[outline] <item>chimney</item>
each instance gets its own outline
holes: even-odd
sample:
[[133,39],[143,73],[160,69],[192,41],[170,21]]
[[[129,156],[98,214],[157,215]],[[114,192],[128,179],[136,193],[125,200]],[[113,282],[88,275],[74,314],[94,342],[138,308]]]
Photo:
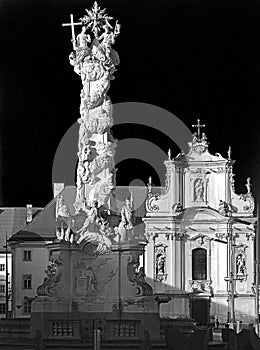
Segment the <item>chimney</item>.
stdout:
[[32,210],[32,206],[31,204],[27,204],[26,207],[26,223],[28,223],[32,221],[32,214],[33,216]]

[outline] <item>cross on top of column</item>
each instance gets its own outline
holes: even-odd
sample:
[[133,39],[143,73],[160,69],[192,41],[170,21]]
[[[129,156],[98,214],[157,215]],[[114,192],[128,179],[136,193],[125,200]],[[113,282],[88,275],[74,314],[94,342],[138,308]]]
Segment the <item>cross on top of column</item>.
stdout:
[[198,129],[197,132],[198,139],[200,140],[200,129],[205,127],[205,124],[200,124],[200,119],[197,119],[197,123],[195,126],[193,123],[192,127],[195,128],[196,127]]

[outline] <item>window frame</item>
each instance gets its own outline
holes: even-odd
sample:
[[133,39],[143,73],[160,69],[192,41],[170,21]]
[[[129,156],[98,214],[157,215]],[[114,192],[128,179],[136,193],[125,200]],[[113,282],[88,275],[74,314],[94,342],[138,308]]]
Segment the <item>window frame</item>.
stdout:
[[[208,249],[203,248],[196,248],[192,250],[192,280],[207,280],[208,272],[207,250]],[[205,264],[198,264],[198,261],[194,261],[198,259],[198,258],[202,259],[203,257],[204,263]],[[204,256],[196,256],[196,253],[200,253],[199,252],[203,253]],[[206,278],[197,278],[199,277],[199,273],[204,276],[200,276]],[[201,269],[198,268],[199,265],[203,266],[204,268],[201,267]]]
[[[30,274],[23,274],[22,277],[22,289],[32,289],[32,275]],[[28,281],[30,281],[30,286],[26,285],[28,286],[25,285],[26,280],[28,284]]]
[[[32,261],[32,251],[30,250],[23,250],[23,261]],[[30,254],[29,258],[27,257],[26,257],[26,252],[27,254],[30,253],[29,256]]]

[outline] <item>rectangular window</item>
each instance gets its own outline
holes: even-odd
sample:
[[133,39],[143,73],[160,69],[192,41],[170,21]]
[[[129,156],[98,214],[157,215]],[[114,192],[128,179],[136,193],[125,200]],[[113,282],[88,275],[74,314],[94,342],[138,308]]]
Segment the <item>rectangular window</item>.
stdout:
[[5,307],[5,303],[0,303],[0,314],[5,314],[6,308]]
[[5,285],[2,285],[1,283],[0,288],[0,293],[4,293],[5,291]]
[[0,271],[5,271],[5,264],[0,264]]
[[24,250],[23,255],[23,261],[31,261],[32,260],[31,257],[31,250]]
[[31,302],[29,302],[25,300],[23,300],[23,309],[22,311],[24,315],[27,315],[31,313]]
[[22,286],[23,284],[23,289],[31,289],[32,287],[32,276],[30,275],[23,275],[22,278],[23,282]]

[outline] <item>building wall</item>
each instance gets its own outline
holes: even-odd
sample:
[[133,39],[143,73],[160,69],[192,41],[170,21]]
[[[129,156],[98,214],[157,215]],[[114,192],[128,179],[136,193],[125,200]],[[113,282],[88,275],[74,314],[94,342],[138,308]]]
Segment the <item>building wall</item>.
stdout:
[[[45,246],[47,242],[39,243],[20,243],[13,247],[12,251],[13,257],[13,292],[13,305],[12,305],[14,317],[22,317],[29,316],[24,307],[24,297],[34,298],[38,294],[36,293],[38,285],[41,285],[45,276],[45,270],[48,263],[48,251]],[[27,276],[31,276],[31,288],[24,288],[23,276]],[[31,251],[31,260],[28,261],[24,260],[24,251]]]
[[[0,267],[4,265],[4,271],[0,271],[0,319],[1,318],[6,316],[4,311],[6,303],[6,255],[4,252],[0,252]],[[8,264],[8,280],[9,284],[8,288],[9,292],[9,302],[8,309],[10,312],[11,308],[11,299],[12,283],[11,277],[12,275],[12,258],[10,253],[8,253],[8,260],[7,258]],[[2,291],[2,287],[1,286],[5,286],[4,287],[4,291]]]

